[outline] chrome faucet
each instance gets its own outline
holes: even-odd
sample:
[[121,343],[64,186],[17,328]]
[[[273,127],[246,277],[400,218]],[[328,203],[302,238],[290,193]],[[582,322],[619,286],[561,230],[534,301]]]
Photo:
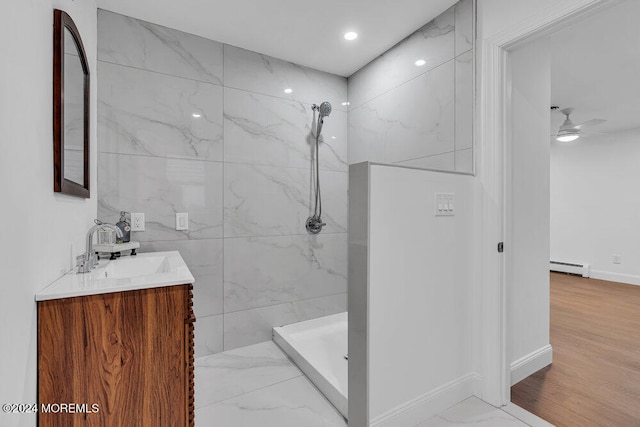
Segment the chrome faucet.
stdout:
[[76,258],[77,261],[78,273],[89,273],[97,264],[97,258],[93,250],[93,235],[97,229],[108,228],[114,231],[117,237],[122,237],[122,231],[114,225],[97,221],[96,220],[96,225],[92,226],[87,233],[86,244],[86,252]]

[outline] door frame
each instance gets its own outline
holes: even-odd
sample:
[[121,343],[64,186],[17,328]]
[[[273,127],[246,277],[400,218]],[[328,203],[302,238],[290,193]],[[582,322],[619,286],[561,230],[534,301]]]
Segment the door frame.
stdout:
[[505,257],[497,251],[497,242],[505,242],[505,252],[510,250],[511,235],[509,226],[512,222],[511,201],[508,191],[511,163],[509,146],[511,142],[510,99],[510,78],[508,66],[509,51],[524,43],[549,34],[595,10],[613,3],[615,0],[559,0],[539,14],[533,16],[489,38],[482,40],[480,68],[480,119],[477,176],[481,190],[480,209],[483,227],[479,241],[481,257],[482,308],[481,312],[482,324],[481,363],[482,377],[481,398],[492,405],[500,407],[510,403],[510,362],[507,357],[507,274],[511,257]]

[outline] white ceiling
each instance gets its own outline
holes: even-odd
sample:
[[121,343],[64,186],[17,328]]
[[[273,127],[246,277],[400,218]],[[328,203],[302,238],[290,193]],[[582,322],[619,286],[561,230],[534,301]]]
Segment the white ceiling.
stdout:
[[[595,132],[610,133],[640,127],[640,26],[637,21],[640,16],[640,0],[626,0],[593,15],[552,36],[551,87],[552,105],[576,108],[571,120],[577,124],[595,118],[607,119],[607,122],[591,129]],[[552,113],[552,131],[556,132],[565,117],[561,113]]]
[[[98,0],[98,7],[105,9],[275,57],[320,70],[344,76],[349,76],[373,59],[454,4],[456,0],[320,0],[315,1],[295,0],[132,0]],[[354,42],[345,41],[343,36],[346,31],[355,31],[360,35]]]

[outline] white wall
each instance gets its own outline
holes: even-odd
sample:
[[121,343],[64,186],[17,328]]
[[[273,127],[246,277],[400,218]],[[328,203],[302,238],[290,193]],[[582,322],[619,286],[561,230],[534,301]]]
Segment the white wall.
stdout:
[[[640,157],[640,128],[607,135],[591,135],[571,144],[551,143],[551,260],[590,263],[593,277],[629,283],[640,284],[640,198],[638,190],[640,179],[640,169],[637,162]],[[611,257],[615,254],[621,256],[621,264],[614,264]]]
[[549,277],[548,272],[549,250],[549,185],[550,81],[550,41],[548,37],[520,47],[510,54],[512,106],[511,110],[512,124],[510,145],[511,169],[508,173],[508,207],[511,211],[510,220],[507,225],[511,238],[506,242],[507,270],[507,357],[513,368],[521,368],[515,379],[522,379],[542,367],[530,361],[531,371],[517,365],[549,345]]
[[[36,306],[33,295],[70,269],[75,256],[84,251],[84,237],[96,212],[96,0],[81,1],[61,0],[13,0],[5,2],[4,21],[0,31],[3,42],[0,47],[0,94],[0,129],[2,141],[2,154],[0,158],[0,180],[3,184],[1,192],[2,207],[0,215],[4,245],[0,255],[0,270],[3,274],[0,295],[0,402],[31,403],[36,402]],[[74,20],[81,34],[91,70],[91,184],[92,198],[87,200],[53,193],[52,86],[53,8],[65,10]],[[35,416],[0,413],[0,426],[35,425]]]
[[[358,262],[358,269],[352,264],[350,271],[350,286],[367,286],[367,293],[360,293],[360,299],[369,298],[368,310],[356,301],[349,301],[350,316],[367,316],[368,355],[358,354],[363,360],[351,360],[357,354],[350,351],[350,366],[368,363],[369,423],[378,426],[400,426],[411,425],[473,394],[479,381],[473,370],[472,330],[473,326],[472,296],[473,280],[471,271],[473,239],[473,178],[469,176],[382,165],[369,165],[368,200],[358,195],[367,191],[366,180],[362,176],[350,189],[352,210],[362,217],[366,213],[358,207],[358,203],[368,203],[368,238],[353,235],[350,245],[350,263]],[[455,216],[435,217],[435,192],[455,193]],[[368,253],[361,251],[365,241]]]

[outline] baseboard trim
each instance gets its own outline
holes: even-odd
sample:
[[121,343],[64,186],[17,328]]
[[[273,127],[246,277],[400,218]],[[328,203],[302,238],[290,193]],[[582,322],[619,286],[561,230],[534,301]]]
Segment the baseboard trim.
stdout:
[[628,274],[612,272],[597,270],[591,270],[591,278],[609,281],[629,284],[636,285],[640,285],[640,276]]
[[470,373],[430,391],[392,409],[372,420],[370,424],[371,427],[411,427],[474,395],[479,391],[481,377],[475,373]]
[[511,385],[515,384],[539,370],[547,366],[552,363],[552,345],[547,345],[511,363],[510,369],[511,375]]

